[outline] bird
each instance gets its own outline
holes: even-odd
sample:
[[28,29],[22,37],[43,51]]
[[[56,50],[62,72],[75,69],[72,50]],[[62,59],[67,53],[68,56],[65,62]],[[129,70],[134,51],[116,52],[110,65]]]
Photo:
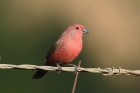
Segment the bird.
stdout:
[[[83,41],[82,40],[83,34],[85,34],[89,33],[83,25],[79,24],[73,24],[69,26],[68,26],[65,31],[64,31],[60,37],[51,47],[47,53],[44,64],[44,66],[57,66],[59,71],[62,71],[61,66],[65,64],[69,65],[74,66],[76,70],[78,70],[76,65],[72,64],[70,64],[80,53],[82,49],[83,45]],[[32,79],[39,79],[45,75],[48,71],[43,70],[39,69],[33,76]]]

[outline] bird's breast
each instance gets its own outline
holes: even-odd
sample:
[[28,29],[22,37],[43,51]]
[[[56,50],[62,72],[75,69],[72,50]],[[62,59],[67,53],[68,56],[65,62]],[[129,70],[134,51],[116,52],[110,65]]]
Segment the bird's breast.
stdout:
[[60,63],[65,64],[71,62],[72,61],[78,56],[82,49],[82,40],[80,41],[76,42],[78,41],[66,41],[68,42],[62,41],[62,45],[51,55],[49,59],[52,61],[50,62],[57,63],[57,62]]

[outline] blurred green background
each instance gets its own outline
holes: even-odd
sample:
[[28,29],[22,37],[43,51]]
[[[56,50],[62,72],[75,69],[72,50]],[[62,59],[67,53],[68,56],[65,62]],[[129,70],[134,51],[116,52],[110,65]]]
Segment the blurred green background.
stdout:
[[[0,0],[0,57],[2,57],[1,64],[27,64],[42,65],[47,52],[51,46],[59,37],[66,27],[74,23],[78,23],[84,25],[90,34],[83,36],[84,45],[83,49],[81,53],[73,62],[74,64],[78,64],[78,60],[82,60],[81,67],[91,67],[95,68],[99,67],[103,68],[110,67],[115,67],[120,66],[125,69],[135,70],[136,69],[140,69],[140,0],[75,0],[12,0]],[[0,70],[0,92],[3,93],[71,93],[72,88],[75,75],[74,73],[63,72],[62,71],[60,75],[55,72],[51,72],[47,73],[44,77],[38,80],[32,80],[31,78],[35,71],[28,70]],[[136,77],[126,76],[109,76],[105,77],[100,74],[80,73],[78,79],[77,85],[75,93],[140,93],[140,78]]]

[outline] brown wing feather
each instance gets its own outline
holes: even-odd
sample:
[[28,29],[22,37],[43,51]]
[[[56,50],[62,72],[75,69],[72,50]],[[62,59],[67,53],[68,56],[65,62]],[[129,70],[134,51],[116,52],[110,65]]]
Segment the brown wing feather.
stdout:
[[46,58],[47,60],[49,56],[60,47],[62,46],[62,44],[59,39],[56,43],[54,43],[47,53]]
[[[46,61],[48,57],[55,51],[60,47],[62,46],[62,42],[61,44],[59,39],[55,44],[54,43],[50,49],[47,54],[46,59]],[[37,71],[33,76],[32,78],[34,79],[38,79],[44,76],[48,71],[43,70],[39,69],[41,70],[37,70]]]

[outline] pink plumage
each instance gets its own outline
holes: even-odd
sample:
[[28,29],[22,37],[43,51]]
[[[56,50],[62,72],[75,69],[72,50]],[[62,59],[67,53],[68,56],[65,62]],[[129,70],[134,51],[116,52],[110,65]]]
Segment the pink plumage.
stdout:
[[[84,33],[88,33],[86,29],[82,25],[78,24],[74,24],[70,26],[69,26],[62,34],[59,39],[55,42],[48,52],[46,58],[44,65],[52,66],[56,66],[56,64],[63,65],[63,64],[67,64],[71,62],[78,56],[82,49],[83,44],[82,42],[82,38]],[[37,79],[42,77],[43,76],[44,76],[47,71],[42,70],[39,70],[33,75],[33,79]]]

